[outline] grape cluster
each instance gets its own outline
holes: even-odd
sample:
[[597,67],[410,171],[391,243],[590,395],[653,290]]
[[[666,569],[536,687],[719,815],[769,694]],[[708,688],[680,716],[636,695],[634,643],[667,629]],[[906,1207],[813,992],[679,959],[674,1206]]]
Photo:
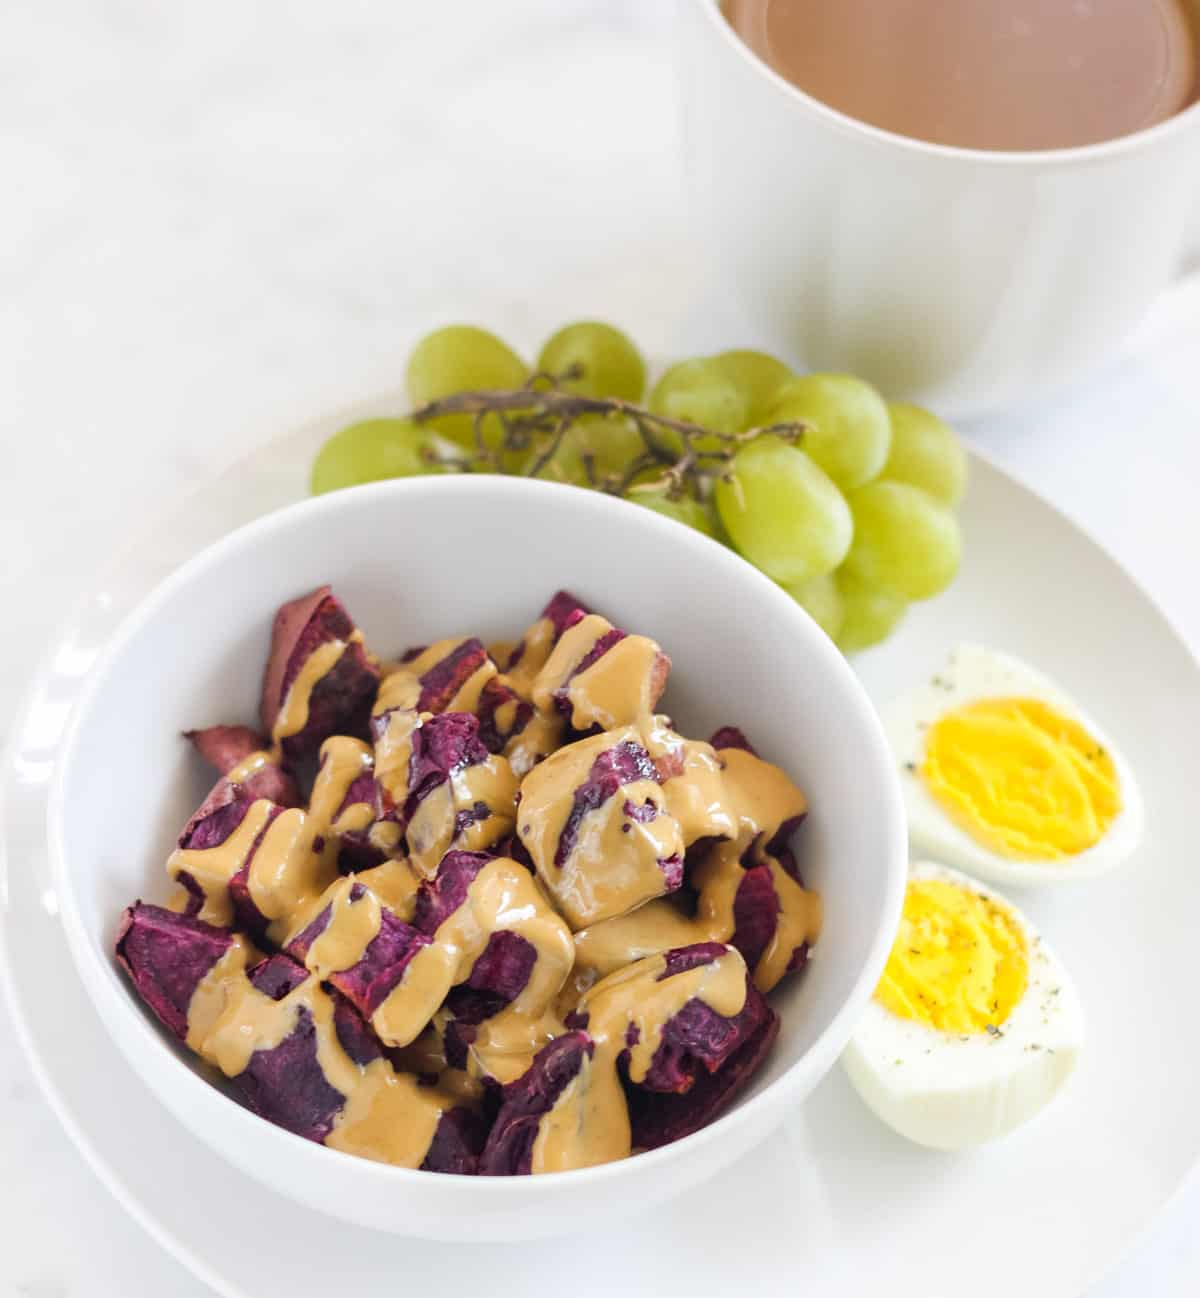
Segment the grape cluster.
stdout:
[[[966,487],[967,456],[955,433],[934,415],[916,406],[887,402],[870,384],[847,374],[796,374],[781,361],[760,351],[736,350],[676,362],[652,386],[645,407],[654,415],[711,429],[691,449],[713,452],[732,447],[726,435],[799,422],[805,431],[798,445],[768,431],[739,443],[717,470],[667,485],[654,467],[635,475],[624,489],[626,497],[731,546],[800,603],[845,652],[859,651],[888,637],[913,601],[930,598],[946,588],[957,572],[961,543],[955,511]],[[488,412],[477,425],[471,414],[446,413],[420,423],[404,418],[371,419],[342,429],[323,445],[312,468],[314,494],[371,481],[461,468],[482,442],[505,473],[535,475],[584,487],[612,481],[646,451],[645,437],[629,418],[584,415],[552,443],[512,446],[499,416]],[[464,391],[510,391],[531,383],[550,383],[583,396],[641,402],[646,388],[646,363],[628,337],[608,324],[588,321],[566,325],[544,343],[533,370],[497,336],[472,325],[445,326],[421,339],[409,358],[406,385],[415,408]],[[683,455],[683,437],[666,428],[658,434],[662,456]]]

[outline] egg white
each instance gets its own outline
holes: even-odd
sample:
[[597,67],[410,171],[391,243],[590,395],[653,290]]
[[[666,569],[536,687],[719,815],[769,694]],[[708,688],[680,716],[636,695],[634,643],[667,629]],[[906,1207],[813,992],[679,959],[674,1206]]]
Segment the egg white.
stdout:
[[[1018,886],[1039,886],[1106,872],[1123,863],[1136,849],[1143,834],[1144,818],[1142,798],[1129,763],[1105,732],[1067,695],[1041,673],[1010,656],[978,645],[961,644],[952,651],[946,665],[928,681],[893,700],[882,712],[885,729],[898,766],[908,821],[910,847],[914,855],[929,855],[996,883]],[[945,713],[982,700],[1000,697],[1023,697],[1043,702],[1082,725],[1111,756],[1119,783],[1122,808],[1097,844],[1074,855],[1045,860],[1015,859],[992,850],[954,822],[931,793],[920,773],[928,727]]]
[[883,1122],[917,1144],[947,1150],[966,1148],[1002,1137],[1033,1117],[1054,1098],[1074,1069],[1084,1042],[1084,1019],[1080,1001],[1066,970],[1027,919],[1006,899],[959,873],[930,862],[912,865],[909,879],[939,879],[982,895],[1008,908],[1026,938],[1028,970],[1025,992],[996,1033],[949,1034],[915,1021],[896,1016],[873,996],[842,1058],[844,1068],[859,1096]]

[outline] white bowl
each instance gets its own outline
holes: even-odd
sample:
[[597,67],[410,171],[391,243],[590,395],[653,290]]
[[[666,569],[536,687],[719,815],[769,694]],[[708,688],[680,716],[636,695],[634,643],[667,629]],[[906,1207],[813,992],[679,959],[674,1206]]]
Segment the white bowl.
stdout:
[[[653,512],[597,493],[522,480],[480,476],[391,481],[306,501],[238,530],[175,572],[133,613],[93,672],[64,745],[50,800],[49,837],[62,919],[77,967],[107,1029],[159,1099],[193,1132],[262,1184],[329,1214],[388,1231],[445,1239],[514,1240],[562,1233],[640,1210],[718,1171],[760,1140],[797,1106],[837,1059],[882,970],[899,914],[906,862],[904,822],[897,779],[876,713],[844,659],[803,611],[771,582],[725,548]],[[687,734],[704,736],[723,723],[742,726],[763,755],[783,766],[807,792],[812,810],[796,841],[805,880],[824,895],[825,927],[812,964],[771,998],[783,1018],[778,1043],[754,1082],[725,1117],[675,1144],[607,1166],[535,1177],[471,1178],[400,1169],[329,1150],[271,1125],[235,1104],[144,1011],[112,958],[118,916],[134,898],[162,901],[168,891],[163,866],[176,834],[211,782],[179,732],[220,721],[254,721],[272,614],[280,603],[328,581],[379,652],[388,653],[452,633],[514,638],[555,590],[566,585],[619,624],[658,638],[675,662],[664,706]]]

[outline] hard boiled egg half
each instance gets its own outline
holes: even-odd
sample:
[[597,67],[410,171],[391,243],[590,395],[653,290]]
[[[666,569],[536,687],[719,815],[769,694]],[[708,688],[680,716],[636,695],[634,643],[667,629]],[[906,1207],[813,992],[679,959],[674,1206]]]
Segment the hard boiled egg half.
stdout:
[[997,883],[1032,886],[1108,871],[1125,860],[1137,847],[1143,828],[1142,802],[1131,768],[1117,747],[1065,692],[1033,668],[1012,657],[979,645],[957,646],[945,665],[925,682],[893,701],[883,712],[885,728],[899,766],[913,855],[929,855]]
[[934,864],[916,864],[911,868],[900,927],[881,981],[842,1059],[845,1070],[862,1099],[889,1126],[920,1145],[957,1150],[1000,1137],[1030,1119],[1052,1099],[1072,1072],[1084,1039],[1082,1008],[1065,970],[1028,921],[1008,901],[957,872]]

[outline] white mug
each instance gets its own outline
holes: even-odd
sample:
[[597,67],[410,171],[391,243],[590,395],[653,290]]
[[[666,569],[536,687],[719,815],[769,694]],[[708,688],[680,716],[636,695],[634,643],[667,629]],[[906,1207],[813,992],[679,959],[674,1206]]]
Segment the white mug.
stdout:
[[792,86],[753,54],[724,19],[715,0],[684,0],[679,4],[686,158],[694,214],[708,229],[712,258],[753,321],[789,359],[813,369],[853,371],[874,381],[889,397],[912,399],[955,417],[1011,405],[1070,380],[1111,353],[1181,266],[1200,198],[1200,102],[1150,129],[1087,147],[1037,152],[1003,152],[953,148],[896,135],[845,116]]

